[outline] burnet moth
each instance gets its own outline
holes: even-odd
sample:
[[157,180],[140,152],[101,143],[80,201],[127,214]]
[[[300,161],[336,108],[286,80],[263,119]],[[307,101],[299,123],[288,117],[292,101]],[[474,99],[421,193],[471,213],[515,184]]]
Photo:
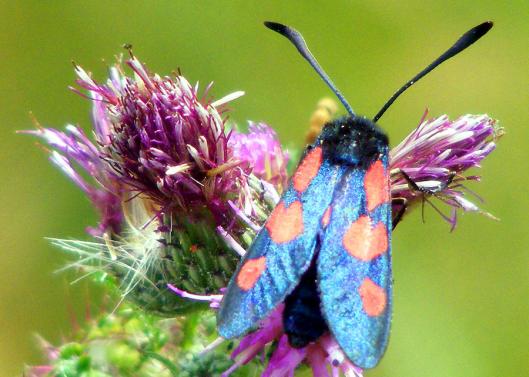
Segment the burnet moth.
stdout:
[[387,346],[391,317],[392,294],[391,251],[391,233],[402,213],[397,214],[392,219],[392,202],[389,185],[388,136],[375,124],[400,94],[440,64],[468,47],[490,30],[492,22],[485,22],[469,30],[450,48],[398,90],[371,120],[357,115],[311,54],[299,32],[280,23],[264,22],[267,27],[289,39],[341,101],[349,114],[326,124],[316,141],[307,147],[286,191],[242,260],[229,284],[218,313],[218,331],[223,338],[240,337],[254,328],[278,305],[284,301],[283,326],[291,346],[301,348],[316,340],[327,331],[331,333],[350,360],[359,367],[371,368],[377,365]]

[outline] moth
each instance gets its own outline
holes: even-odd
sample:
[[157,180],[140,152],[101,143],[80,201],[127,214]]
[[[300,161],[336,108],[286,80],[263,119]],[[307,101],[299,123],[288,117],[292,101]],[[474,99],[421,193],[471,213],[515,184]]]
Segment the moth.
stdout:
[[[240,337],[255,328],[275,307],[284,302],[283,326],[291,347],[301,348],[315,341],[326,332],[330,332],[349,359],[356,365],[363,368],[371,368],[377,365],[386,350],[390,330],[392,299],[391,234],[406,208],[406,202],[395,203],[399,198],[392,199],[390,192],[390,174],[402,174],[414,189],[420,190],[403,171],[390,172],[388,137],[376,123],[395,100],[408,88],[443,62],[467,48],[490,30],[493,22],[485,22],[469,30],[451,47],[399,89],[372,119],[357,115],[312,55],[300,33],[290,27],[274,22],[265,22],[266,26],[287,38],[327,84],[346,108],[348,115],[326,124],[315,142],[307,147],[287,189],[240,263],[227,288],[217,316],[219,334],[225,338]],[[392,204],[400,204],[400,211],[392,214]]]

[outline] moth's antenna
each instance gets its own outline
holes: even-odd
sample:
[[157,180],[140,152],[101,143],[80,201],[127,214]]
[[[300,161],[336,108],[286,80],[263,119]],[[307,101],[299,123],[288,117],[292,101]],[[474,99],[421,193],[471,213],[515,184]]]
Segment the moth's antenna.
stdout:
[[300,53],[309,63],[335,94],[345,107],[348,112],[354,117],[355,114],[348,102],[329,77],[318,63],[309,50],[301,34],[294,29],[282,24],[274,22],[268,22],[268,21],[263,24],[270,29],[282,35],[291,41]]
[[384,113],[403,92],[439,65],[467,48],[487,33],[493,27],[493,22],[487,21],[469,30],[455,42],[455,44],[446,51],[423,70],[405,84],[398,90],[392,96],[375,116],[372,121],[377,122]]

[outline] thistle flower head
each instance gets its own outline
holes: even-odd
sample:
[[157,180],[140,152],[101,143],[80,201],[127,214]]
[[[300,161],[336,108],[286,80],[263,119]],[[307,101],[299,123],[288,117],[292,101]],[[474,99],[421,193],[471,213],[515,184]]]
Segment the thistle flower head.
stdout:
[[134,71],[134,77],[127,77],[119,64],[111,68],[110,78],[105,85],[97,83],[81,67],[76,67],[78,85],[89,91],[89,97],[95,101],[94,119],[102,156],[117,179],[132,190],[148,197],[159,206],[162,213],[175,208],[189,212],[206,206],[214,215],[221,216],[226,207],[222,205],[227,197],[236,200],[245,192],[245,172],[239,161],[233,158],[228,146],[229,133],[225,132],[224,121],[221,116],[223,104],[243,94],[237,92],[215,102],[210,102],[199,98],[198,85],[193,87],[183,76],[164,77],[152,74],[134,57],[126,62]]
[[239,160],[248,162],[252,168],[252,173],[257,177],[271,183],[281,192],[286,185],[288,180],[287,167],[289,156],[283,151],[278,139],[276,132],[270,127],[263,123],[259,123],[249,122],[249,133],[232,132],[228,146],[232,148],[234,157]]
[[[52,149],[51,158],[90,198],[102,216],[99,227],[89,233],[97,238],[95,242],[71,240],[52,240],[55,244],[81,258],[68,266],[102,271],[115,277],[122,293],[148,311],[164,315],[173,315],[201,306],[170,294],[165,285],[170,283],[194,293],[211,293],[225,286],[236,266],[237,256],[224,241],[229,239],[247,244],[257,228],[246,230],[246,223],[234,220],[234,214],[239,213],[248,221],[265,219],[269,204],[262,203],[263,191],[276,193],[285,179],[286,154],[282,151],[275,132],[265,124],[251,125],[249,135],[228,130],[222,117],[226,103],[242,95],[236,92],[213,102],[205,99],[210,86],[205,91],[203,98],[199,98],[198,85],[193,86],[182,76],[161,77],[151,73],[133,56],[127,62],[134,74],[127,77],[120,63],[110,68],[110,78],[103,84],[98,83],[79,66],[75,67],[79,85],[87,94],[74,90],[91,100],[94,143],[78,127],[67,126],[66,131],[40,127],[28,132],[43,138]],[[251,144],[252,149],[245,149],[244,143]],[[266,176],[270,183],[262,180]]]
[[[188,221],[213,221],[212,226],[233,227],[232,213],[235,208],[250,216],[260,214],[255,192],[263,190],[250,182],[254,177],[265,184],[275,186],[274,191],[280,190],[287,177],[286,170],[288,155],[283,152],[274,131],[268,125],[251,123],[249,135],[228,130],[221,115],[226,112],[225,104],[244,93],[236,92],[215,101],[204,100],[211,86],[207,87],[203,96],[199,99],[198,84],[192,87],[183,76],[162,77],[150,73],[133,55],[126,63],[132,68],[133,77],[126,76],[120,63],[110,68],[110,78],[103,84],[98,83],[79,66],[74,67],[78,77],[77,84],[89,94],[72,89],[93,102],[92,110],[94,142],[90,140],[79,127],[68,125],[65,132],[41,127],[34,131],[25,131],[41,137],[53,148],[51,159],[90,197],[101,214],[101,225],[95,235],[101,235],[107,230],[114,234],[120,233],[127,205],[122,204],[138,197],[146,201],[161,230],[170,231],[170,224],[164,223],[184,218]],[[85,172],[93,179],[88,183]]]
[[[393,198],[405,198],[411,204],[430,194],[452,207],[452,213],[450,217],[442,216],[455,227],[457,210],[461,209],[465,211],[480,211],[476,205],[466,198],[467,194],[472,192],[467,190],[463,183],[467,181],[477,181],[481,177],[473,175],[465,175],[468,168],[479,167],[482,160],[495,149],[497,140],[504,131],[496,125],[496,121],[485,115],[464,115],[451,122],[446,114],[433,119],[425,120],[426,113],[418,127],[390,152],[390,163],[392,171],[396,172],[391,179],[391,193]],[[418,186],[419,190],[413,188],[403,174],[399,174],[398,170],[404,171],[411,181]]]

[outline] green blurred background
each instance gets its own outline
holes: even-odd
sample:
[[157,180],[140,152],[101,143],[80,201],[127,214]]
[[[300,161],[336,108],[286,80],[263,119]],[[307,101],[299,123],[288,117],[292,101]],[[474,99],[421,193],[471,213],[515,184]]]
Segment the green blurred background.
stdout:
[[20,375],[23,363],[38,363],[40,358],[31,335],[37,332],[55,343],[70,332],[69,307],[81,316],[83,304],[98,301],[89,284],[68,285],[75,276],[52,273],[66,262],[66,257],[48,244],[44,237],[84,237],[84,228],[95,223],[95,217],[84,195],[46,161],[46,155],[29,136],[15,135],[15,130],[31,128],[30,109],[44,125],[62,127],[69,121],[89,128],[89,103],[66,89],[73,81],[72,59],[103,80],[106,68],[101,59],[111,62],[124,43],[132,43],[137,56],[155,72],[168,73],[180,66],[190,81],[217,82],[213,93],[218,97],[235,90],[245,90],[247,95],[233,104],[232,119],[244,124],[247,119],[266,121],[277,129],[283,142],[299,148],[314,104],[330,92],[286,42],[263,27],[262,21],[268,19],[291,24],[303,32],[313,51],[358,112],[372,116],[393,91],[473,25],[492,18],[496,24],[490,34],[456,59],[449,61],[398,100],[381,122],[395,144],[416,125],[426,106],[434,114],[487,113],[500,120],[507,132],[498,149],[483,165],[483,183],[473,186],[487,201],[484,207],[502,219],[499,223],[474,214],[462,216],[455,233],[430,209],[423,224],[418,210],[404,221],[394,236],[395,299],[392,334],[387,354],[377,368],[366,376],[444,376],[487,377],[529,375],[529,330],[528,173],[527,154],[529,130],[529,2],[517,1],[446,2],[418,0],[414,1],[358,1],[268,2],[106,1],[2,2],[0,6],[0,83],[2,199],[0,281],[0,376]]

